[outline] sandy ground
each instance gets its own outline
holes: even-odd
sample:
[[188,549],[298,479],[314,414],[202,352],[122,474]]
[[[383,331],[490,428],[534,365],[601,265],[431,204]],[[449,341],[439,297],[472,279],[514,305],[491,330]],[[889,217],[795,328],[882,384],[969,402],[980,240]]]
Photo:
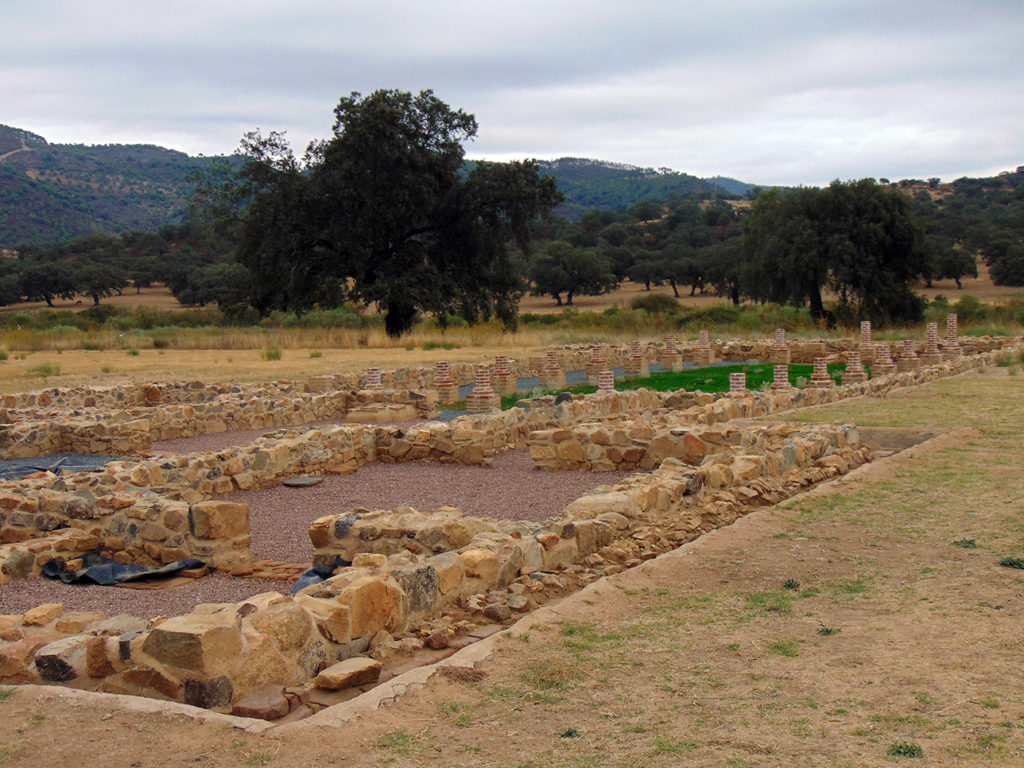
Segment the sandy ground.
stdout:
[[163,766],[167,765],[380,766],[889,766],[920,753],[922,766],[1024,765],[1024,695],[1019,684],[1024,581],[1019,570],[999,566],[1000,557],[1024,555],[1024,495],[1017,470],[1024,459],[1024,379],[995,368],[877,399],[865,399],[792,415],[797,418],[930,428],[949,433],[775,507],[767,508],[629,572],[613,576],[497,639],[495,652],[477,664],[477,682],[454,682],[440,674],[352,720],[256,735],[219,722],[200,723],[178,714],[120,711],[106,697],[69,698],[46,689],[14,690],[0,701],[0,757],[5,765]]

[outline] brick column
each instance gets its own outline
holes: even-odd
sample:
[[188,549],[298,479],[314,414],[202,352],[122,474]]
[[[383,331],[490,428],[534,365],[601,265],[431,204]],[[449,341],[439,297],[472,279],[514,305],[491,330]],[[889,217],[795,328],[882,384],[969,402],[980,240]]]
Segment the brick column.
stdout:
[[899,372],[907,372],[917,370],[920,366],[920,360],[916,351],[916,346],[913,340],[903,340],[897,362],[897,368]]
[[457,402],[459,399],[459,387],[452,379],[450,375],[450,367],[448,361],[437,361],[435,365],[434,388],[437,390],[439,402],[448,404]]
[[962,356],[963,352],[958,340],[958,315],[955,313],[947,313],[947,327],[946,338],[944,342],[943,355],[944,359],[955,359]]
[[730,388],[729,392],[730,396],[744,396],[746,393],[746,372],[729,373],[729,382]]
[[614,391],[614,373],[610,370],[604,370],[599,372],[598,377],[598,392],[609,392]]
[[942,362],[943,358],[938,346],[938,332],[937,323],[933,322],[928,322],[926,328],[926,344],[924,352],[919,356],[922,365],[927,366],[936,365]]
[[382,370],[378,367],[371,367],[366,370],[364,389],[371,390],[382,391],[384,388],[382,381]]
[[516,392],[516,379],[512,374],[507,356],[496,356],[493,371],[493,388],[500,394],[511,394]]
[[599,376],[602,371],[608,368],[603,345],[594,343],[591,347],[591,358],[585,369],[589,383],[595,385],[599,384]]
[[681,372],[683,368],[683,359],[677,344],[676,336],[667,336],[665,342],[660,361],[661,365],[663,371]]
[[714,352],[710,344],[708,331],[701,329],[698,335],[698,343],[692,354],[694,365],[701,367],[710,366],[714,361]]
[[474,387],[472,391],[467,397],[467,413],[472,414],[484,413],[496,409],[500,409],[500,398],[491,385],[490,375],[486,366],[477,366],[474,371]]
[[874,362],[876,351],[872,341],[872,326],[871,321],[861,321],[860,328],[860,343],[858,349],[860,353],[862,363],[870,365]]
[[773,369],[773,381],[771,385],[771,390],[786,390],[792,388],[788,375],[789,371],[788,365],[775,365]]
[[823,357],[814,358],[813,365],[813,372],[811,377],[807,384],[807,388],[833,388],[835,383],[828,373],[827,366],[827,359]]
[[859,351],[851,351],[847,353],[847,366],[845,371],[841,377],[842,384],[861,383],[865,382],[868,378],[861,359]]
[[872,378],[889,375],[897,372],[898,368],[891,358],[889,345],[885,344],[881,344],[876,347],[875,359],[872,368]]
[[768,362],[775,364],[790,364],[790,352],[786,340],[786,333],[785,329],[780,328],[775,330],[775,336],[774,341],[769,351],[769,358]]
[[543,388],[553,390],[562,389],[566,386],[565,379],[565,374],[559,360],[559,354],[557,350],[548,350],[546,353],[546,360],[540,372],[540,383]]
[[625,372],[627,377],[638,378],[643,378],[649,375],[648,365],[644,356],[642,346],[640,341],[634,341],[630,343],[630,352],[625,365]]

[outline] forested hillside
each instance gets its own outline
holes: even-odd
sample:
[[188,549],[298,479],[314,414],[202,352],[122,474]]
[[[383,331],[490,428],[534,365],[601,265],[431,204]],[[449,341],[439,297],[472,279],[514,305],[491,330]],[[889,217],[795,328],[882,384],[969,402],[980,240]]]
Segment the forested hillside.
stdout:
[[155,231],[165,224],[179,222],[179,214],[194,186],[188,179],[194,172],[208,169],[223,158],[191,157],[183,153],[149,145],[110,145],[94,146],[49,144],[43,137],[8,126],[0,126],[0,234],[0,247],[9,247],[22,242],[41,243],[101,232],[114,233],[135,230]]

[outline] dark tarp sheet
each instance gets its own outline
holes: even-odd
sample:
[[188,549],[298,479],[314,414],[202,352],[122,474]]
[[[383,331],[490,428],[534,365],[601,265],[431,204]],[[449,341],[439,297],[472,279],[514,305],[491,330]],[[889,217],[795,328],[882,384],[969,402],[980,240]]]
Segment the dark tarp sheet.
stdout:
[[64,569],[64,561],[59,559],[51,559],[42,567],[42,575],[59,580],[67,584],[94,584],[102,586],[109,586],[139,580],[172,576],[182,571],[202,568],[206,563],[196,559],[179,560],[165,565],[152,567],[121,563],[95,554],[83,555],[83,568],[68,574]]

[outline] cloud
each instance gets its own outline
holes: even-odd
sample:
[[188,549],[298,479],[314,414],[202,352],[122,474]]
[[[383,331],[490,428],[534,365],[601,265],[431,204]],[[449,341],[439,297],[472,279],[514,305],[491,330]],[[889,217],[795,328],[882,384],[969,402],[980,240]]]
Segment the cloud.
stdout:
[[494,159],[575,155],[683,170],[701,175],[727,174],[758,183],[827,183],[831,178],[951,176],[996,171],[1023,163],[1024,69],[1019,52],[1024,14],[1015,2],[909,2],[786,0],[706,3],[516,2],[358,3],[317,0],[200,2],[176,0],[155,8],[131,2],[38,0],[5,11],[5,45],[0,51],[0,120],[63,142],[153,142],[208,154],[231,152],[244,131],[257,127],[287,130],[297,147],[328,134],[336,100],[354,90],[432,88],[445,102],[476,114],[481,130],[467,152]]

